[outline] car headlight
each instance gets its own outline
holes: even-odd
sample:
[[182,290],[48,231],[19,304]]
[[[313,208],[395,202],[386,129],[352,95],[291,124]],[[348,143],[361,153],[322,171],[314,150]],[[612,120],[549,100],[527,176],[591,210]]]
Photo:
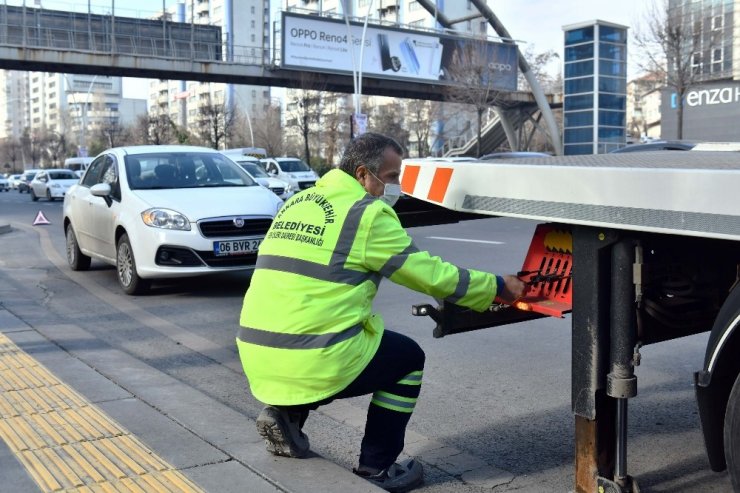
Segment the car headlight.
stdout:
[[188,231],[191,229],[189,220],[184,215],[172,210],[160,208],[152,208],[141,213],[142,219],[145,224],[152,227],[167,229],[180,230]]

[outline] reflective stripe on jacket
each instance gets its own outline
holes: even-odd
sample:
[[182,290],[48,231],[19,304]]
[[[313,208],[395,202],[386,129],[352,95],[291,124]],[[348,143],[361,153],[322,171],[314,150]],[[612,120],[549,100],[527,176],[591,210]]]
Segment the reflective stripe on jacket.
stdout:
[[237,342],[243,367],[254,396],[262,402],[275,405],[294,405],[315,402],[334,395],[352,382],[366,366],[377,350],[384,327],[381,317],[370,312],[381,276],[420,292],[481,311],[489,306],[496,293],[495,275],[457,267],[416,248],[391,207],[367,194],[357,180],[340,170],[332,170],[319,180],[313,188],[300,192],[287,201],[277,215],[260,248],[255,271],[244,299]]

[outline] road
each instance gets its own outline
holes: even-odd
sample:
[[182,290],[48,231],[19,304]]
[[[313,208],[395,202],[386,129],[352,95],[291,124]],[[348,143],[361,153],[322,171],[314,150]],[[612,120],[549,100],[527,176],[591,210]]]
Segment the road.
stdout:
[[[426,484],[419,492],[565,492],[573,490],[574,421],[570,405],[570,318],[541,320],[433,339],[433,321],[412,316],[410,306],[430,299],[384,280],[374,304],[388,327],[415,338],[427,353],[422,394],[409,426],[406,452],[421,458],[426,467]],[[250,396],[245,378],[241,372],[234,343],[241,301],[250,277],[242,273],[155,283],[150,295],[129,297],[119,290],[113,268],[94,261],[90,272],[72,273],[64,262],[61,202],[32,201],[27,194],[0,193],[0,223],[11,223],[13,231],[0,236],[0,281],[23,295],[5,299],[0,287],[0,305],[28,324],[75,324],[94,336],[102,346],[116,348],[243,414],[246,426],[251,426],[262,406]],[[638,396],[630,400],[629,473],[636,476],[643,492],[717,492],[732,491],[726,473],[711,473],[704,451],[692,385],[692,373],[702,366],[707,333],[642,348],[642,365],[637,368]],[[410,229],[418,246],[459,265],[505,274],[520,269],[535,223],[501,217],[447,225]],[[347,469],[356,465],[368,398],[358,398],[329,405],[312,414],[305,427],[314,451]],[[31,226],[39,210],[52,224]],[[56,341],[62,348],[74,341]]]

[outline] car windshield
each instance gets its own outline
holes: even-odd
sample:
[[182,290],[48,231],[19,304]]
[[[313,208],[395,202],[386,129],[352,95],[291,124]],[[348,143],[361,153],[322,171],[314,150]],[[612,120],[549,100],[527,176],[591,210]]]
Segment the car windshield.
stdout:
[[130,155],[125,156],[125,166],[128,185],[133,190],[197,188],[206,187],[232,187],[259,186],[256,182],[233,162],[227,158],[216,153],[199,152],[167,152]]
[[301,172],[310,171],[310,167],[305,163],[300,160],[296,159],[294,160],[283,160],[279,161],[279,165],[281,169],[285,172]]
[[238,163],[249,173],[256,178],[269,178],[269,175],[259,166],[255,163],[251,162],[245,162],[243,161]]
[[72,171],[61,170],[59,171],[52,171],[48,173],[49,178],[53,180],[61,180],[74,179],[75,181],[79,177]]

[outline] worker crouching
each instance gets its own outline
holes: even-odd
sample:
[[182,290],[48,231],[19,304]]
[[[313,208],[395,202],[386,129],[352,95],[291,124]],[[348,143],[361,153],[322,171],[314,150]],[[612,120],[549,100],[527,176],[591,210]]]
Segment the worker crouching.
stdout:
[[422,381],[425,354],[416,342],[403,335],[385,329],[381,315],[372,313],[372,304],[382,277],[423,293],[480,311],[487,309],[496,295],[513,300],[520,295],[525,285],[514,276],[499,277],[488,273],[458,267],[418,249],[402,227],[392,207],[400,195],[401,147],[393,139],[369,132],[349,142],[339,167],[323,176],[314,187],[294,195],[283,205],[260,247],[255,271],[244,299],[237,343],[243,367],[254,397],[267,405],[257,420],[257,427],[271,454],[299,458],[309,453],[309,438],[301,431],[310,411],[334,400],[372,394],[356,474],[389,491],[407,491],[423,483],[422,464],[414,459],[395,463],[403,448],[405,429],[418,399]]

